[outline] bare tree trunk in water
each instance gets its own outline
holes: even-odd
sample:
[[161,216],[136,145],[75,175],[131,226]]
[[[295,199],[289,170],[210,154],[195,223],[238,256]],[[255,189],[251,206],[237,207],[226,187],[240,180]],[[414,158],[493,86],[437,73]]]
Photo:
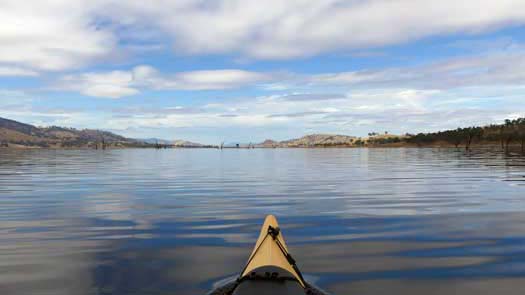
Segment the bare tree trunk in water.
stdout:
[[512,140],[512,139],[510,136],[506,141],[506,150],[505,148],[506,153],[509,153],[509,147]]
[[472,142],[472,138],[473,140],[472,136],[469,136],[468,141],[467,139],[466,148],[465,146],[466,151],[470,151],[470,147]]

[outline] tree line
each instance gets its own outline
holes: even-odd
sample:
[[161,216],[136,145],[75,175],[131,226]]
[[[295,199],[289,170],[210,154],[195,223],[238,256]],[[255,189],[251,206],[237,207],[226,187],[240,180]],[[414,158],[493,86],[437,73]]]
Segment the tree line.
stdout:
[[521,152],[525,154],[525,118],[519,118],[517,119],[508,119],[502,124],[494,124],[482,127],[476,127],[458,128],[454,130],[449,130],[431,133],[420,133],[416,135],[409,135],[404,139],[408,142],[420,145],[429,144],[440,142],[445,142],[453,145],[458,148],[463,145],[466,150],[471,150],[473,143],[491,143],[500,145],[501,149],[508,152],[513,144],[518,144],[521,148]]

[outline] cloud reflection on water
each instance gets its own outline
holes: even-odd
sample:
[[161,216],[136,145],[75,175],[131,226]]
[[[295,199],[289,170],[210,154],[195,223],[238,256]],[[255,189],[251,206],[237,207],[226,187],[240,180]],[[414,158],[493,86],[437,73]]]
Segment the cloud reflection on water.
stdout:
[[525,263],[523,246],[525,242],[525,208],[523,204],[524,160],[518,157],[507,158],[496,153],[465,155],[452,150],[414,149],[370,150],[234,150],[230,151],[202,150],[153,151],[149,150],[96,151],[0,151],[0,286],[10,294],[203,294],[216,282],[239,271],[250,252],[265,214],[272,213],[278,216],[291,250],[305,273],[317,279],[320,286],[335,293],[381,294],[387,291],[414,294],[426,289],[432,294],[492,294],[506,283],[513,283],[515,289],[525,286]]

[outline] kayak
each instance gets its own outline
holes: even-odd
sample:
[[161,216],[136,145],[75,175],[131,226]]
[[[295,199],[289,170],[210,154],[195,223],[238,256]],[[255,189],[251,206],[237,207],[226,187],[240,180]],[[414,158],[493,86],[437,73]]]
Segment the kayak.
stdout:
[[209,293],[209,295],[292,295],[317,294],[326,294],[321,291],[310,284],[306,282],[288,249],[277,221],[273,215],[268,215],[265,220],[254,248],[245,266],[235,280],[220,287]]

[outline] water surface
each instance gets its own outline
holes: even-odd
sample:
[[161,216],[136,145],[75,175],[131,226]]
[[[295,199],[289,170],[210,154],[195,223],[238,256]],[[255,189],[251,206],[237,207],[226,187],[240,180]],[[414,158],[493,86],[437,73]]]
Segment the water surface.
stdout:
[[239,272],[251,250],[264,216],[271,213],[278,217],[290,248],[307,277],[326,290],[338,294],[520,294],[525,288],[525,161],[522,157],[487,151],[468,154],[452,149],[337,149],[119,150],[103,151],[7,150],[0,150],[0,289],[2,294],[119,294],[204,294],[216,282]]

